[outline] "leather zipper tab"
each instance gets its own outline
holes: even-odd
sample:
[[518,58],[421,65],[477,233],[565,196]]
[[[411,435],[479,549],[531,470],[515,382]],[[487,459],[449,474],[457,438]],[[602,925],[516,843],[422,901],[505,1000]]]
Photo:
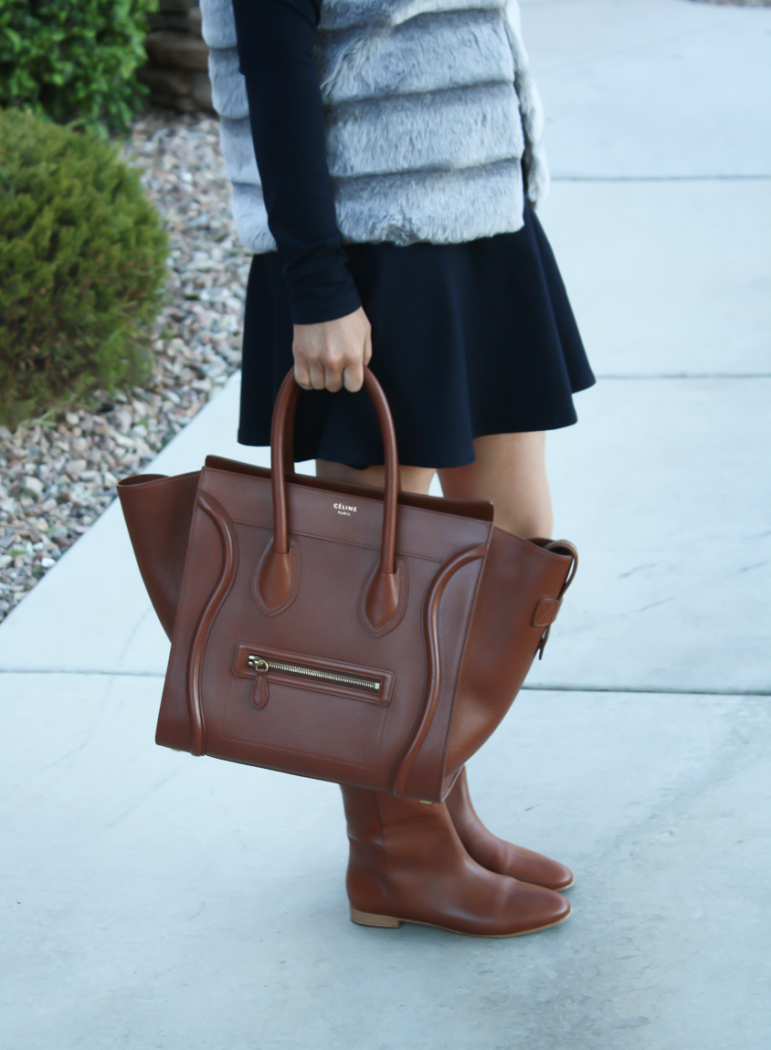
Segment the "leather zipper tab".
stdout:
[[268,675],[268,664],[264,661],[260,661],[253,666],[256,671],[254,682],[251,691],[251,702],[255,708],[260,709],[266,705],[269,698]]

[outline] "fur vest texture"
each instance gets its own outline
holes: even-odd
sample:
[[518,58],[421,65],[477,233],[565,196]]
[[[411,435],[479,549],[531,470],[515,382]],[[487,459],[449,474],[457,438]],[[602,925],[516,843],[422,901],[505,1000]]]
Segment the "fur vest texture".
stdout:
[[[524,198],[535,206],[548,188],[548,174],[540,140],[543,116],[521,38],[517,0],[324,0],[315,51],[326,117],[328,159],[339,229],[346,242],[454,243],[515,231],[523,225]],[[239,70],[232,0],[201,0],[204,38],[211,49],[209,61],[214,105],[221,117],[221,143],[228,175],[233,185],[234,218],[241,242],[256,254],[276,249],[269,229],[251,137],[244,79]]]

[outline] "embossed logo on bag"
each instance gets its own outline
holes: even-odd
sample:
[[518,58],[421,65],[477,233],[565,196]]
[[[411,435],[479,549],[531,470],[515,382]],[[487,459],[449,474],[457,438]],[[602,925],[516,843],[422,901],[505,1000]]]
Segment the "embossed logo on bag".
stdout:
[[332,505],[337,511],[339,515],[345,516],[349,516],[357,511],[357,507],[336,502]]

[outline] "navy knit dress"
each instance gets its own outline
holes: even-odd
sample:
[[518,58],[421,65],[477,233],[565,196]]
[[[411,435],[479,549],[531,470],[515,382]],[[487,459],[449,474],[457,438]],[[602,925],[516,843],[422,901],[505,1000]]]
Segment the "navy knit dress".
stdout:
[[[370,366],[384,388],[394,416],[400,460],[405,465],[441,468],[468,464],[475,459],[473,438],[489,434],[556,429],[576,422],[572,395],[595,382],[553,253],[535,214],[526,205],[522,230],[458,244],[341,244],[326,159],[323,109],[313,53],[321,0],[234,0],[240,62],[246,81],[253,137],[270,227],[280,251],[254,255],[246,298],[239,442],[248,445],[268,445],[273,404],[280,384],[292,365],[293,325],[332,320],[363,306],[372,326],[373,354]],[[377,418],[365,392],[302,391],[298,406],[295,445],[296,460],[319,458],[361,467],[384,462]]]

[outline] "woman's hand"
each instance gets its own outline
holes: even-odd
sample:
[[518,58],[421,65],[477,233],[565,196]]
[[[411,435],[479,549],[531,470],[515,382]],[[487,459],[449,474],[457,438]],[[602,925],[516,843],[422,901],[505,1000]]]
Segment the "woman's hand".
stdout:
[[362,307],[354,312],[336,320],[306,325],[294,325],[293,351],[295,363],[295,379],[302,388],[337,392],[343,387],[352,392],[358,391],[363,385],[363,367],[370,362],[372,354],[371,326]]

